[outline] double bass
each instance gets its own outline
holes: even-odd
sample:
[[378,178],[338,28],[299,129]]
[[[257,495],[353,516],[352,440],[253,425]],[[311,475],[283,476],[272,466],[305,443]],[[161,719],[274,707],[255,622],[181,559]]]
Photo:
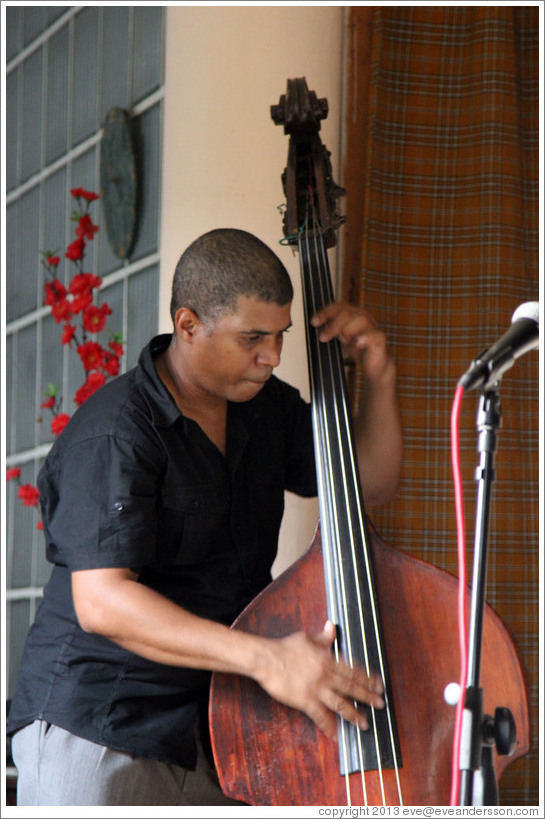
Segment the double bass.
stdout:
[[[371,806],[448,805],[451,789],[455,709],[444,700],[444,689],[459,677],[457,605],[458,583],[453,576],[384,543],[366,515],[359,482],[341,348],[336,340],[322,344],[309,318],[334,299],[327,255],[342,219],[337,208],[342,190],[333,182],[330,155],[319,138],[320,122],[328,113],[327,101],[308,90],[305,78],[288,80],[287,92],[271,110],[272,119],[290,136],[287,165],[282,177],[286,201],[283,240],[298,250],[301,268],[319,496],[320,517],[313,540],[304,555],[260,593],[236,620],[232,627],[268,637],[281,637],[297,631],[320,632],[327,617],[336,625],[335,653],[346,661],[380,673],[385,686],[385,709],[367,709],[370,727],[364,731],[338,717],[337,742],[327,739],[307,716],[270,698],[259,685],[247,677],[217,673],[212,676],[209,712],[212,746],[222,790],[229,796],[251,805],[367,805]],[[498,705],[510,709],[519,736],[509,755],[493,750],[495,775],[498,779],[508,763],[529,750],[528,711],[523,674],[512,640],[495,612],[486,604],[481,657],[485,712],[493,712]]]

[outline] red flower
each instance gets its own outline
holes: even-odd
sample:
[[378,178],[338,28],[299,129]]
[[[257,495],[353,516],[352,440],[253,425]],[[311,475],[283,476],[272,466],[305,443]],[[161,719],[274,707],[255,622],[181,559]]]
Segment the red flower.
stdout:
[[89,273],[81,273],[74,276],[69,286],[69,292],[74,295],[78,295],[86,292],[94,288],[99,287],[102,283],[102,278]]
[[123,344],[114,340],[111,340],[108,344],[109,348],[112,349],[112,350],[117,357],[121,357],[123,354]]
[[83,316],[83,326],[86,331],[93,333],[99,332],[104,329],[106,322],[106,317],[112,313],[110,307],[105,303],[99,307],[92,305],[88,306],[84,311]]
[[[70,344],[76,332],[76,327],[72,325],[67,323],[64,328],[61,338],[61,342],[63,345]],[[74,307],[72,302],[72,310],[74,313]]]
[[67,293],[66,289],[62,283],[56,278],[50,282],[46,282],[44,286],[45,294],[44,304],[51,306],[55,304],[66,297]]
[[80,237],[68,246],[65,255],[69,260],[74,261],[81,260],[83,256],[85,245],[84,239]]
[[50,396],[40,405],[42,409],[43,408],[49,409],[54,407],[56,402],[55,396]]
[[77,188],[71,189],[71,193],[74,197],[79,198],[83,198],[90,202],[95,200],[99,198],[99,195],[93,192],[88,191],[80,187],[81,188]]
[[87,214],[80,216],[78,227],[76,229],[76,237],[83,239],[93,240],[95,234],[99,229],[99,227],[93,224],[91,217]]
[[71,303],[71,308],[73,313],[77,314],[88,307],[92,303],[93,299],[92,290],[87,290],[74,297]]
[[92,341],[90,341],[78,346],[77,351],[81,359],[84,368],[86,372],[99,369],[102,365],[104,358],[104,351],[101,345]]
[[91,372],[88,376],[86,381],[75,394],[74,400],[79,406],[96,391],[106,383],[106,378],[104,374],[99,372]]
[[104,359],[102,365],[103,370],[107,372],[111,376],[115,376],[119,374],[120,365],[118,357],[112,354],[106,354]]
[[64,320],[69,320],[72,313],[71,306],[70,302],[66,299],[62,299],[56,303],[51,307],[51,312],[57,324]]
[[40,519],[36,525],[36,528],[39,530],[43,531],[43,523]]
[[54,417],[51,423],[51,432],[55,435],[60,435],[70,419],[69,415],[65,413],[60,413]]
[[21,473],[21,469],[17,467],[12,467],[14,468],[8,468],[6,471],[6,481],[10,481],[14,479],[18,479],[19,478]]
[[30,484],[25,484],[20,486],[18,492],[18,496],[22,501],[23,505],[28,506],[37,506],[39,501],[39,493],[38,489],[34,486]]
[[93,372],[88,375],[86,384],[91,393],[97,390],[105,384],[106,380],[105,376],[99,372]]
[[47,256],[46,260],[48,265],[52,267],[57,267],[60,262],[60,257],[56,255],[54,256]]

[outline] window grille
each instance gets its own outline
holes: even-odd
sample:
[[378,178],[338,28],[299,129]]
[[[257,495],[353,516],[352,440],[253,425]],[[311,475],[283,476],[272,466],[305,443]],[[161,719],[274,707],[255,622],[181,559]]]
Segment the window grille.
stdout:
[[[103,277],[98,301],[107,301],[113,309],[107,328],[122,333],[126,344],[122,365],[123,371],[133,366],[143,345],[158,329],[158,258],[164,39],[164,6],[6,6],[6,64],[5,329],[5,466],[21,466],[21,483],[33,483],[53,440],[49,427],[49,417],[36,421],[48,382],[62,386],[63,412],[74,413],[73,395],[85,377],[75,354],[60,346],[61,326],[56,324],[43,304],[43,279],[39,254],[40,250],[62,251],[73,238],[71,187],[98,191],[101,127],[110,106],[128,109],[134,121],[138,144],[141,182],[138,234],[130,259],[122,263],[109,248],[100,201],[92,205],[92,217],[101,229],[86,250],[86,269]],[[39,515],[20,504],[14,482],[6,490],[5,541],[7,698],[12,693],[22,648],[51,568],[45,560],[43,534],[36,527]],[[76,270],[64,257],[57,274],[67,283]]]

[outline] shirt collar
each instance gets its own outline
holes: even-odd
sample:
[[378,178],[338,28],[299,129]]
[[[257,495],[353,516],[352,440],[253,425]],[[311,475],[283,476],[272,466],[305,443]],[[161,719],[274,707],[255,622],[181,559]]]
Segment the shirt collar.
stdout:
[[170,426],[183,416],[177,406],[174,400],[160,378],[154,364],[154,359],[160,353],[167,349],[171,341],[171,334],[162,334],[152,338],[146,347],[142,351],[138,361],[140,372],[139,385],[148,402],[152,415],[153,423],[159,426]]

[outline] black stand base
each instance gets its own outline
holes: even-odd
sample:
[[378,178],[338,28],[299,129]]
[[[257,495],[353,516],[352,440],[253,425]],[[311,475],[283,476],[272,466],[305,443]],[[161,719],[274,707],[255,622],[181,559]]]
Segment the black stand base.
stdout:
[[460,783],[461,805],[486,806],[494,806],[498,804],[498,796],[497,779],[494,767],[494,747],[499,755],[511,755],[516,745],[516,726],[511,712],[507,708],[499,707],[495,709],[495,718],[485,715],[481,723],[480,758],[473,768],[462,770]]

